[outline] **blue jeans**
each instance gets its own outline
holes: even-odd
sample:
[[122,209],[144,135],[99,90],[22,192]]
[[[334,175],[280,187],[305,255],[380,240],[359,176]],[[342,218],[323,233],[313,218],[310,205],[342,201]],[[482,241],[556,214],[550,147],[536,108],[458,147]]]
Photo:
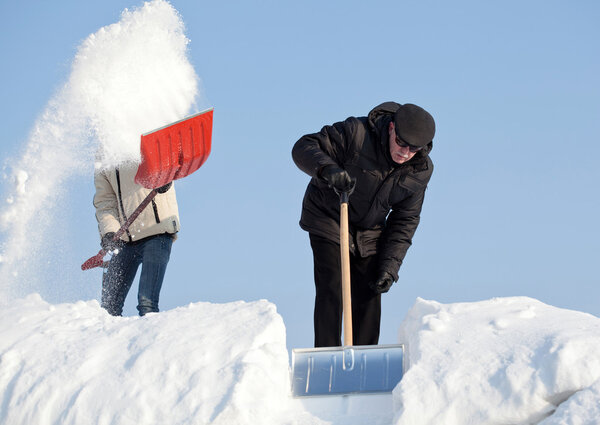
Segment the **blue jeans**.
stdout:
[[140,317],[150,312],[158,312],[159,296],[167,265],[169,261],[173,237],[169,233],[148,237],[136,242],[126,243],[110,261],[108,267],[103,275],[101,305],[113,316],[121,316],[126,297],[130,289],[140,264],[142,265],[138,291],[138,308]]

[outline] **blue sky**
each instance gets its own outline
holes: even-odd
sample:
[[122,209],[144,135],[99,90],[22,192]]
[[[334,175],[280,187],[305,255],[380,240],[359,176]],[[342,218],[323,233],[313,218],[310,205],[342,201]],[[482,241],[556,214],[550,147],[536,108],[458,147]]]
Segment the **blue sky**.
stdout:
[[[177,183],[183,229],[174,247],[161,297],[162,310],[198,301],[223,302],[266,298],[276,304],[288,328],[288,347],[311,347],[313,295],[312,258],[307,236],[298,226],[302,196],[309,179],[291,162],[291,146],[300,136],[352,115],[362,116],[379,103],[390,100],[421,105],[436,117],[437,129],[432,156],[436,167],[427,193],[421,223],[395,285],[383,300],[382,343],[395,343],[397,327],[417,297],[449,303],[509,296],[530,296],[555,306],[585,311],[600,317],[599,231],[600,73],[600,5],[593,1],[422,2],[394,1],[216,2],[172,0],[186,25],[191,61],[203,83],[199,107],[215,107],[212,155],[199,172]],[[0,145],[3,166],[18,156],[37,117],[67,76],[77,47],[90,33],[119,20],[121,11],[142,4],[134,1],[68,2],[0,2],[4,24],[0,31],[2,141]],[[47,269],[49,286],[39,291],[50,302],[69,302],[98,296],[100,273],[78,271],[79,264],[98,250],[98,239],[92,205],[93,185],[91,177],[70,183],[64,219],[72,255],[52,254]],[[126,303],[126,314],[136,314],[133,292]]]

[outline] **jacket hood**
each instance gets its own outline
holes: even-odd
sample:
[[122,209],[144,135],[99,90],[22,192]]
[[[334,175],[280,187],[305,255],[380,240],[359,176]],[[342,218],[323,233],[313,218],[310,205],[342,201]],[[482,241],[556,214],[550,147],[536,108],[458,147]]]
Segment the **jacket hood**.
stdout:
[[381,136],[381,133],[387,134],[387,128],[388,124],[391,120],[395,112],[399,109],[401,105],[395,102],[385,102],[371,109],[368,115],[368,120],[369,128],[373,131],[379,136]]

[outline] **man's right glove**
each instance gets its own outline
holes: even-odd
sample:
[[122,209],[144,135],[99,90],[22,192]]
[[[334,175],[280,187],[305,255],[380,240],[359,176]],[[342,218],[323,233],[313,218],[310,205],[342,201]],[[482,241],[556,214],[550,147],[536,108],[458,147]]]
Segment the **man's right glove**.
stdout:
[[339,167],[335,165],[327,165],[321,170],[320,175],[328,184],[339,192],[349,192],[353,187],[354,183],[350,176],[346,171]]
[[102,248],[106,251],[112,251],[116,249],[120,249],[123,245],[124,243],[123,241],[119,239],[115,241],[114,239],[115,233],[116,232],[107,232],[101,239],[101,244]]
[[373,282],[373,281],[369,283],[372,290],[378,294],[380,294],[388,292],[394,282],[393,277],[389,272],[383,271],[379,276],[377,280]]
[[170,182],[165,185],[158,188],[156,188],[156,192],[160,194],[164,194],[165,193],[171,188],[172,184],[172,182]]

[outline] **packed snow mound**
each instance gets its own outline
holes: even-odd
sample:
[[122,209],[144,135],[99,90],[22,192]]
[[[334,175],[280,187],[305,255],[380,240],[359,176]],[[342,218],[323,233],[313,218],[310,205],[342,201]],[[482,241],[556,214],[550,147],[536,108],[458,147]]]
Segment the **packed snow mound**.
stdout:
[[395,425],[442,424],[446,425],[483,424],[533,424],[546,425],[571,424],[600,424],[600,319],[589,314],[556,308],[527,297],[514,297],[471,303],[444,304],[418,299],[401,326],[398,338],[407,344],[408,371],[393,393],[396,408]]
[[130,425],[179,424],[342,425],[452,425],[479,424],[598,425],[600,413],[600,319],[588,314],[551,307],[531,298],[506,298],[470,303],[445,304],[418,299],[400,326],[400,339],[406,346],[407,372],[393,393],[381,396],[361,395],[292,399],[284,323],[273,305],[265,300],[222,304],[198,303],[143,317],[111,317],[94,301],[50,305],[35,294],[16,301],[0,311],[0,425],[93,424]]
[[198,303],[157,314],[123,318],[110,316],[94,301],[55,305],[46,304],[38,295],[32,295],[0,311],[0,391],[2,395],[0,420],[1,424],[74,424],[273,424],[288,423],[279,417],[283,410],[290,410],[288,360],[285,344],[285,327],[273,304],[263,301],[222,304]]

